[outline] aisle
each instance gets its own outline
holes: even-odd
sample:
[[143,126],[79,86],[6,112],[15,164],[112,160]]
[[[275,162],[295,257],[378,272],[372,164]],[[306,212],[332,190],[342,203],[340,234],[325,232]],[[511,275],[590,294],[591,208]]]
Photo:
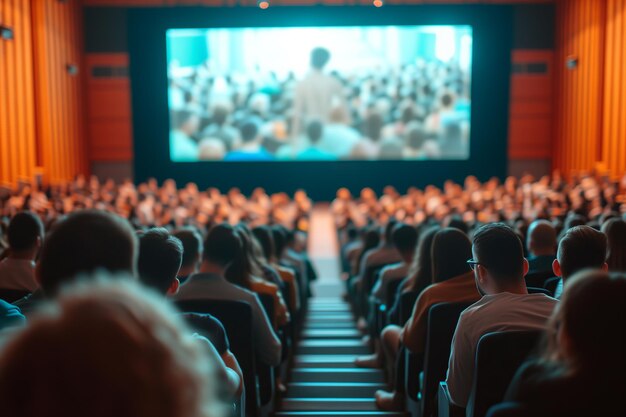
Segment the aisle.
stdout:
[[313,286],[314,297],[310,300],[308,313],[304,323],[302,336],[295,352],[295,357],[287,392],[282,402],[281,410],[274,415],[278,417],[297,416],[319,417],[346,416],[380,416],[397,417],[404,416],[404,413],[387,413],[377,411],[373,397],[376,390],[385,388],[384,377],[381,370],[355,368],[353,363],[356,356],[370,353],[369,347],[363,343],[348,303],[341,298],[343,283],[339,280],[340,268],[338,245],[332,217],[327,206],[317,206],[312,213],[309,253],[319,273],[320,278]]

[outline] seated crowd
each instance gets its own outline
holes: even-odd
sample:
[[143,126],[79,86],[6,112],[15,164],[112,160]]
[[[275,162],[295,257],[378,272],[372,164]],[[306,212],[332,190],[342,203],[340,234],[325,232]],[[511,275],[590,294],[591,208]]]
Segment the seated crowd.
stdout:
[[[348,298],[359,318],[359,327],[375,353],[355,358],[356,366],[383,369],[390,389],[375,392],[377,408],[388,411],[408,410],[422,416],[451,415],[485,416],[490,406],[509,401],[492,409],[493,416],[555,416],[626,415],[626,407],[620,399],[626,389],[626,244],[626,178],[621,183],[590,175],[565,181],[557,173],[551,178],[509,178],[502,184],[494,179],[482,184],[470,176],[462,186],[448,181],[443,190],[430,186],[424,190],[412,189],[402,196],[389,186],[380,198],[369,188],[354,199],[346,189],[339,190],[332,206],[340,236],[342,263]],[[501,369],[495,371],[503,385],[490,390],[480,383],[486,374],[492,376],[484,358],[495,333],[510,342],[496,346]],[[525,352],[524,343],[510,343],[516,337],[529,343]]]
[[[0,404],[4,414],[18,416],[189,416],[258,415],[262,407],[271,409],[275,391],[285,390],[282,381],[309,293],[309,282],[317,277],[305,250],[306,233],[294,226],[306,224],[309,202],[302,192],[299,202],[284,196],[268,196],[259,189],[250,200],[236,190],[224,196],[191,188],[166,190],[147,184],[118,186],[100,185],[93,178],[89,184],[79,181],[57,188],[16,190],[2,200],[3,226],[0,239],[6,247],[0,254]],[[247,306],[240,315],[230,316],[232,304]],[[175,213],[180,207],[188,211],[184,216]],[[198,302],[204,307],[195,309],[189,302]],[[159,396],[158,404],[144,401]],[[151,206],[141,204],[152,199]]]

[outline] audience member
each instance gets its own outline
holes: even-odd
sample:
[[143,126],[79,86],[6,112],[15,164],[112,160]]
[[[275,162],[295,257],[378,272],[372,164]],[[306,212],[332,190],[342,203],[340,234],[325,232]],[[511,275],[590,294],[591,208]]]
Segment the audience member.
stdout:
[[527,232],[527,246],[529,254],[528,260],[529,266],[529,274],[537,273],[552,272],[552,264],[556,256],[557,242],[557,237],[556,230],[552,224],[545,220],[538,220],[531,223]]
[[0,262],[0,289],[19,290],[23,290],[31,292],[37,289],[38,285],[35,278],[35,261],[39,253],[44,234],[43,225],[38,216],[31,212],[22,212],[15,215],[11,220],[9,224],[7,233],[8,237],[9,251],[8,256]]
[[187,280],[189,276],[197,272],[201,263],[203,248],[202,237],[198,231],[190,226],[185,228],[181,228],[174,231],[173,235],[180,240],[183,246],[183,253],[181,266],[177,277],[182,285]]
[[626,276],[622,273],[609,273],[597,270],[590,270],[577,273],[569,279],[562,298],[549,323],[549,343],[541,358],[521,367],[508,390],[505,400],[517,402],[525,408],[525,415],[551,416],[556,417],[598,416],[615,417],[626,415],[626,406],[622,396],[626,389],[626,338],[623,333],[626,326]]
[[225,274],[228,268],[237,258],[241,250],[242,243],[234,228],[226,224],[219,224],[209,231],[204,243],[203,258],[199,273],[192,275],[185,284],[181,286],[174,298],[178,300],[234,300],[247,302],[252,307],[252,326],[256,352],[260,360],[268,365],[275,366],[280,363],[281,355],[281,342],[274,332],[273,327],[258,298],[253,292],[230,283],[225,278]]
[[609,271],[613,271],[626,272],[626,221],[616,218],[611,218],[602,225],[602,232],[607,236],[608,244],[608,250],[607,263]]
[[117,277],[112,280],[90,279],[91,282],[69,288],[40,316],[5,346],[0,357],[0,399],[3,414],[18,417],[112,417],[209,417],[223,415],[224,408],[216,398],[217,385],[213,376],[212,365],[202,347],[203,340],[192,337],[185,324],[167,304],[126,279]]
[[607,270],[608,266],[606,263],[607,253],[607,239],[606,235],[586,225],[582,225],[573,227],[565,232],[559,243],[557,254],[557,258],[553,264],[553,270],[556,276],[561,277],[555,292],[555,298],[560,299],[565,282],[573,275],[577,272],[587,268],[602,269]]
[[489,332],[519,330],[544,330],[548,319],[556,304],[556,300],[543,294],[528,294],[524,278],[528,270],[528,262],[523,256],[523,247],[519,238],[512,229],[501,223],[493,223],[482,227],[474,234],[472,250],[473,258],[467,262],[473,268],[478,289],[483,295],[482,299],[461,313],[453,339],[448,371],[446,380],[452,402],[461,407],[466,407],[472,385],[474,371],[476,348],[481,337]]
[[[180,283],[177,276],[183,256],[183,246],[181,242],[164,228],[153,228],[140,235],[139,242],[138,272],[140,281],[144,283],[147,287],[152,288],[162,295],[173,295],[177,293]],[[210,353],[214,358],[220,380],[227,389],[228,394],[240,394],[243,389],[243,382],[242,373],[237,361],[229,349],[226,333],[221,323],[214,317],[209,314],[188,313],[184,315],[190,325],[211,343]]]
[[264,149],[261,143],[262,138],[259,134],[259,130],[258,121],[251,119],[243,124],[240,129],[241,133],[241,145],[234,150],[228,152],[223,160],[230,161],[269,161],[273,159],[273,156]]
[[322,123],[316,120],[312,120],[306,127],[306,136],[310,145],[301,151],[296,156],[296,160],[308,160],[312,161],[329,160],[333,160],[337,158],[334,155],[321,149],[320,145],[320,141],[322,138],[324,129]]

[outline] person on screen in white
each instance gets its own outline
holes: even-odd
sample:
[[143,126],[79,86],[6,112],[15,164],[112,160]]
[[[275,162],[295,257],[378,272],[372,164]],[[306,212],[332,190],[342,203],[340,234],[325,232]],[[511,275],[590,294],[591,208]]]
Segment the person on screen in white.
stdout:
[[192,162],[198,160],[198,146],[192,136],[197,133],[200,125],[200,118],[196,113],[188,110],[180,110],[173,113],[173,120],[174,128],[170,133],[170,159],[174,162]]
[[469,307],[461,313],[453,338],[446,380],[452,402],[460,407],[466,407],[472,387],[476,350],[480,338],[487,333],[501,331],[532,330],[544,330],[548,319],[558,301],[544,294],[528,294],[524,277],[528,271],[528,261],[524,258],[522,242],[514,231],[503,223],[490,223],[477,230],[474,236],[472,249],[473,259],[467,261],[474,271],[477,288],[483,296],[480,300]]
[[319,47],[313,49],[311,53],[311,70],[302,80],[298,82],[295,89],[293,129],[292,134],[296,138],[309,121],[317,119],[324,123],[328,121],[332,107],[339,105],[346,108],[346,101],[344,92],[341,84],[338,79],[328,74],[324,73],[324,68],[329,61],[331,56],[329,50]]
[[296,159],[301,160],[334,160],[336,159],[334,155],[320,149],[319,144],[322,137],[324,129],[323,124],[319,121],[316,120],[309,122],[306,128],[306,136],[310,145],[296,155]]
[[270,161],[274,159],[272,155],[261,145],[262,138],[259,132],[259,122],[252,118],[245,122],[244,122],[240,129],[241,135],[241,145],[236,149],[227,153],[224,159],[226,161]]

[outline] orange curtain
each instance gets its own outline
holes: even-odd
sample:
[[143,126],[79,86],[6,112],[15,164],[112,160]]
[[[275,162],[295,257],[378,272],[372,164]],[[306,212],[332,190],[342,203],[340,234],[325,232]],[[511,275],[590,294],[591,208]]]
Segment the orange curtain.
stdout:
[[55,182],[68,179],[87,170],[83,146],[81,88],[81,74],[69,75],[67,65],[76,65],[80,64],[81,40],[80,25],[81,10],[79,2],[59,2],[55,0],[1,0],[0,5],[0,22],[14,30],[14,40],[0,40],[0,185],[11,185],[21,180],[30,181],[36,173],[42,173],[46,181]]

